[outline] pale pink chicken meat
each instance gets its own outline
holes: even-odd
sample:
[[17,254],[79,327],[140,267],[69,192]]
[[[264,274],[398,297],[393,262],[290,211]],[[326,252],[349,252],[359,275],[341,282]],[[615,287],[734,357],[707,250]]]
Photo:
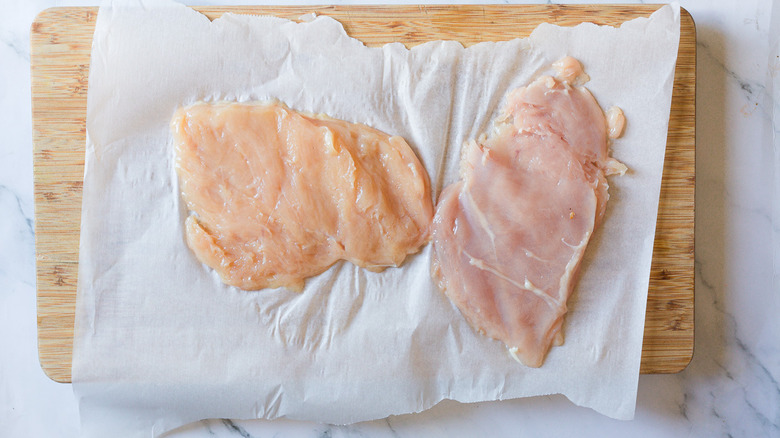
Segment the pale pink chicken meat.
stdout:
[[401,264],[408,254],[417,252],[429,239],[429,227],[433,212],[427,173],[404,138],[389,135],[367,126],[293,111],[281,104],[200,103],[177,110],[171,124],[176,156],[176,167],[183,197],[190,212],[185,224],[187,244],[201,262],[216,270],[223,282],[247,290],[282,287],[301,291],[306,278],[319,274],[341,258],[374,271]]
[[[563,344],[562,325],[567,308],[566,303],[575,285],[578,268],[592,233],[603,217],[608,197],[606,175],[625,172],[625,166],[609,157],[608,125],[603,111],[589,92],[557,77],[543,76],[528,86],[510,92],[502,114],[490,133],[464,145],[461,163],[461,180],[445,188],[438,203],[433,225],[433,274],[440,286],[472,326],[482,334],[504,342],[515,359],[528,366],[541,367],[551,345]],[[566,68],[556,65],[562,77],[576,82],[583,77],[570,63],[578,61],[564,58]]]

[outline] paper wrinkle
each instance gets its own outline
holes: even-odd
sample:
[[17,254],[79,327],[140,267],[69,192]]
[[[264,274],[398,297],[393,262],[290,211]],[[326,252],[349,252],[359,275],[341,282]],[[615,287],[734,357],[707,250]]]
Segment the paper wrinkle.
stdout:
[[[634,414],[649,275],[679,33],[679,5],[664,6],[649,19],[635,19],[615,29],[587,24],[571,28],[541,24],[528,39],[483,43],[467,48],[453,41],[428,42],[408,50],[400,42],[373,49],[346,35],[342,24],[322,15],[302,24],[278,18],[227,14],[215,21],[174,2],[146,4],[116,0],[101,8],[95,32],[87,112],[87,137],[78,287],[72,376],[87,437],[123,430],[160,433],[201,418],[290,418],[342,424],[425,410],[444,399],[472,402],[561,393],[576,403],[615,418],[630,419]],[[276,99],[295,109],[364,124],[406,138],[429,173],[434,201],[443,187],[458,179],[461,145],[488,130],[510,90],[527,84],[565,54],[580,59],[591,80],[587,85],[604,110],[617,104],[628,118],[624,136],[612,145],[614,156],[632,170],[624,176],[609,178],[611,198],[602,227],[595,233],[586,252],[579,284],[568,304],[564,346],[552,348],[542,369],[529,369],[514,362],[503,344],[477,334],[430,278],[430,244],[399,267],[376,274],[342,261],[307,282],[301,295],[284,289],[247,292],[223,285],[215,273],[199,263],[186,246],[183,225],[187,212],[180,198],[167,126],[176,107],[200,101],[247,101]]]

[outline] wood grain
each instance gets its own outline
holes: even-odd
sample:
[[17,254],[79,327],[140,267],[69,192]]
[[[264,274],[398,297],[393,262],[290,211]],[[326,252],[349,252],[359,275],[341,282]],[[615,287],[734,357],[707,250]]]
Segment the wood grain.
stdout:
[[[46,375],[58,382],[70,382],[78,261],[81,200],[84,159],[86,102],[91,43],[98,8],[67,7],[48,9],[38,15],[31,28],[31,54],[34,182],[39,358]],[[671,373],[683,370],[693,355],[693,339],[695,136],[695,78],[696,40],[694,24],[689,14],[683,10],[680,47],[677,66],[648,301],[641,369],[642,373]],[[652,5],[596,6],[532,5],[436,6],[294,6],[272,7],[206,7],[195,8],[213,20],[225,12],[273,15],[293,19],[312,11],[333,17],[343,24],[348,34],[373,47],[397,40],[410,47],[430,40],[447,39],[458,40],[467,46],[484,41],[497,41],[527,36],[541,21],[570,26],[586,21],[613,26],[640,16],[648,16],[658,7]]]

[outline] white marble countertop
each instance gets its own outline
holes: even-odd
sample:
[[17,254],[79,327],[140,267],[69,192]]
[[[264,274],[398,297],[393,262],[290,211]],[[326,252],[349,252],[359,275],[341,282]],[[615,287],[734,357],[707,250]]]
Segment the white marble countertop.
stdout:
[[[775,179],[780,177],[780,140],[773,139],[773,102],[780,102],[780,90],[771,83],[780,70],[777,46],[771,47],[780,37],[779,21],[771,29],[772,0],[718,1],[697,0],[680,2],[695,19],[697,30],[696,279],[695,354],[689,367],[677,375],[641,375],[635,420],[624,422],[612,420],[557,396],[468,405],[447,401],[423,413],[340,427],[289,421],[250,421],[206,420],[172,432],[171,437],[232,436],[254,437],[277,436],[328,437],[347,436],[466,436],[736,436],[780,436],[780,293],[780,269],[772,263],[780,254],[780,192]],[[50,6],[95,5],[94,1],[0,0],[0,131],[5,134],[0,146],[0,375],[0,437],[78,436],[78,407],[70,386],[49,381],[38,364],[36,337],[30,89],[29,26],[37,13]],[[197,4],[236,4],[228,1],[203,2]]]

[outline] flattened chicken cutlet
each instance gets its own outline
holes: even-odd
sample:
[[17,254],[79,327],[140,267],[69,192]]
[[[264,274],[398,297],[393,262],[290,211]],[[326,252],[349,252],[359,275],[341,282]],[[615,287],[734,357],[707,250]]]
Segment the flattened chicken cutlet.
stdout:
[[567,57],[554,64],[557,76],[542,76],[529,85],[512,91],[507,98],[503,111],[490,133],[465,144],[462,154],[460,180],[444,189],[439,200],[433,222],[433,274],[440,287],[457,307],[472,327],[482,334],[504,342],[515,359],[530,367],[542,366],[550,346],[563,344],[562,325],[567,308],[566,303],[575,285],[579,265],[593,232],[603,218],[608,198],[607,175],[624,173],[627,167],[609,156],[609,131],[614,138],[622,132],[625,120],[618,108],[611,109],[609,125],[601,108],[588,90],[579,86],[589,79],[576,59]]
[[176,167],[183,197],[190,212],[185,224],[187,244],[201,262],[216,270],[224,283],[248,290],[283,287],[301,291],[306,278],[319,274],[341,258],[374,271],[401,264],[407,255],[417,252],[429,239],[429,228],[433,212],[427,173],[404,138],[389,135],[367,126],[329,118],[298,113],[279,103],[199,103],[176,111],[171,124],[176,156]]

